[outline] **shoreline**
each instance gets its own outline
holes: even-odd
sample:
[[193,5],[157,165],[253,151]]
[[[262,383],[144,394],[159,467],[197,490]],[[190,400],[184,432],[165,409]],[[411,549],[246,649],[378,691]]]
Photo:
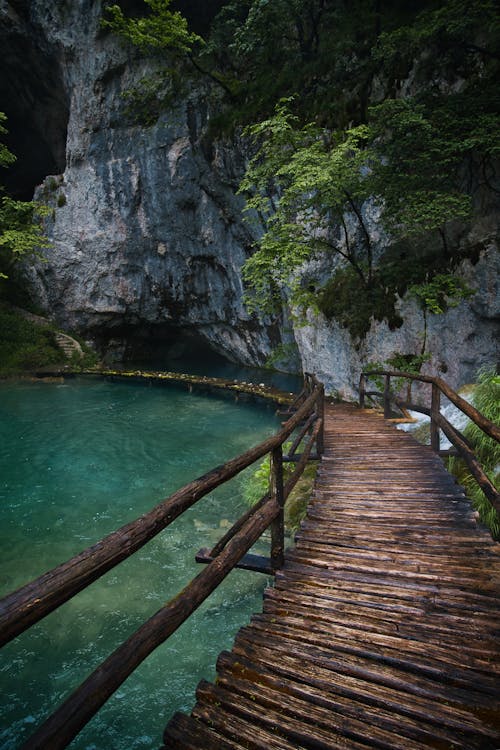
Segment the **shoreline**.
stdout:
[[261,383],[257,384],[245,381],[164,371],[101,369],[52,369],[49,368],[32,372],[0,379],[0,382],[60,382],[67,378],[72,378],[82,376],[91,376],[126,380],[136,379],[145,381],[168,382],[186,385],[190,391],[194,387],[212,389],[228,392],[233,392],[237,398],[239,394],[244,394],[274,401],[279,405],[288,405],[295,399],[296,393],[282,391],[277,388]]

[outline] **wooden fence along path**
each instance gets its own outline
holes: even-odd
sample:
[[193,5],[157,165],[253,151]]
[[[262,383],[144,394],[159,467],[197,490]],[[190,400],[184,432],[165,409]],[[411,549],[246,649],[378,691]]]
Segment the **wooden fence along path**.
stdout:
[[326,406],[325,447],[314,495],[294,549],[287,553],[283,569],[277,572],[274,587],[266,590],[263,614],[254,616],[250,625],[239,632],[232,651],[220,654],[216,684],[200,683],[192,716],[176,713],[165,730],[165,748],[181,750],[254,750],[408,748],[500,749],[500,682],[499,643],[500,547],[476,521],[470,503],[445,470],[438,456],[373,413],[344,406]]

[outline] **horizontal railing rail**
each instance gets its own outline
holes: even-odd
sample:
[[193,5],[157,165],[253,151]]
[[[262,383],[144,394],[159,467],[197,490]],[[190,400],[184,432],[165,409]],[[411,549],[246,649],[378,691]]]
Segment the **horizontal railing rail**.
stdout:
[[[307,376],[297,407],[278,432],[255,447],[217,467],[177,491],[146,514],[117,530],[71,559],[17,590],[0,601],[0,645],[4,644],[30,627],[142,547],[200,499],[266,455],[271,454],[270,490],[259,502],[239,519],[210,553],[207,567],[178,595],[159,610],[107,658],[87,679],[45,722],[23,747],[27,749],[43,748],[53,750],[66,747],[91,718],[141,662],[182,624],[234,568],[238,566],[273,574],[283,564],[284,548],[284,532],[283,511],[285,501],[301,474],[316,443],[316,456],[322,449],[324,388],[313,377]],[[296,463],[292,476],[285,483],[283,479],[283,445],[298,428],[302,434],[301,442],[292,442],[296,449],[309,431],[309,439]],[[245,562],[245,556],[264,531],[271,526],[271,554],[266,564],[259,556],[249,555],[256,562],[253,566]]]
[[[390,418],[392,404],[400,408],[422,413],[430,417],[430,436],[431,448],[440,455],[450,455],[449,451],[440,451],[440,429],[455,448],[455,452],[463,459],[474,479],[495,509],[500,513],[500,493],[485,472],[467,439],[440,412],[442,394],[452,403],[489,437],[500,443],[500,428],[459,395],[444,381],[438,377],[388,370],[362,371],[359,384],[360,404],[363,408],[367,397],[383,398],[385,418]],[[391,393],[391,378],[400,378],[431,384],[431,401],[430,406],[414,403],[408,400],[404,400]],[[368,377],[384,377],[384,392],[368,391],[366,386]]]

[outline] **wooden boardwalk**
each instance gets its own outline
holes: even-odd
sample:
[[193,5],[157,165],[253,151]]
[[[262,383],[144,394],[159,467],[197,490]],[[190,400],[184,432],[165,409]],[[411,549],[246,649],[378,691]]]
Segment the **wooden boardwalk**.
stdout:
[[477,526],[469,503],[433,453],[371,412],[328,406],[326,411],[325,450],[307,517],[274,587],[266,591],[263,612],[237,634],[233,650],[219,655],[217,684],[200,683],[192,716],[176,713],[165,730],[165,748],[181,750],[227,750],[358,749],[377,748],[500,749],[500,545],[493,542],[488,532]]

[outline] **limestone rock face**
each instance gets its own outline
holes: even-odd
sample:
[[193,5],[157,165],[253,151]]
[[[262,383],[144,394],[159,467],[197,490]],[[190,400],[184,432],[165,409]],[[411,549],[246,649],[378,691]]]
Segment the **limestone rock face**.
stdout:
[[[64,329],[77,331],[117,358],[130,355],[130,341],[161,336],[175,341],[195,336],[229,358],[243,364],[262,364],[278,344],[291,351],[295,337],[300,353],[299,369],[317,374],[329,391],[354,398],[360,372],[368,361],[383,362],[395,352],[419,353],[424,329],[423,313],[411,298],[398,301],[404,325],[391,331],[386,322],[373,321],[365,340],[354,341],[347,330],[309,310],[305,324],[265,324],[248,314],[242,301],[241,268],[255,239],[242,219],[242,199],[235,193],[245,165],[245,148],[238,139],[210,139],[209,122],[218,109],[213,89],[186,76],[158,117],[140,125],[136,112],[129,112],[123,94],[155,70],[152,62],[146,63],[100,27],[101,3],[97,0],[79,0],[49,3],[44,0],[0,1],[0,32],[5,41],[4,58],[13,69],[21,70],[23,99],[31,101],[40,144],[45,142],[60,173],[46,177],[36,196],[54,208],[46,228],[54,246],[45,253],[47,262],[38,264],[31,279],[39,302]],[[479,263],[464,262],[460,272],[478,294],[441,316],[427,315],[427,348],[433,356],[424,371],[441,374],[455,387],[473,379],[478,367],[495,362],[498,315],[498,215],[488,209],[483,222],[472,229],[468,242],[481,248]],[[383,253],[389,240],[382,229],[376,207],[367,203],[362,209],[371,234],[375,257]],[[35,56],[29,65],[22,61],[23,50]],[[363,242],[352,227],[352,243]],[[324,268],[324,281],[335,269]],[[61,142],[65,143],[65,157],[61,157]]]
[[100,29],[100,3],[82,1],[69,4],[65,13],[48,3],[30,2],[30,26],[46,37],[46,46],[60,51],[69,103],[65,169],[63,174],[48,176],[35,195],[53,207],[53,217],[46,226],[54,247],[45,253],[47,262],[39,264],[34,282],[38,299],[62,327],[75,330],[100,343],[104,351],[112,341],[119,352],[133,329],[146,335],[158,327],[174,336],[180,331],[193,331],[219,352],[243,364],[262,364],[280,339],[278,330],[262,324],[248,314],[242,302],[241,268],[253,240],[241,217],[242,199],[235,194],[245,164],[238,143],[211,142],[205,135],[210,118],[207,91],[187,83],[166,114],[149,127],[137,123],[133,113],[127,112],[123,94],[152,70],[117,40]]
[[469,300],[464,300],[443,314],[435,315],[427,313],[425,322],[423,313],[415,301],[407,297],[399,301],[399,313],[404,321],[402,327],[391,330],[385,321],[379,322],[372,320],[371,329],[362,341],[353,341],[347,329],[341,327],[334,321],[328,321],[324,316],[309,312],[306,326],[297,326],[295,333],[304,371],[314,372],[325,385],[326,391],[349,399],[356,398],[360,374],[368,362],[382,363],[396,352],[414,354],[421,351],[423,338],[426,334],[426,350],[432,357],[421,370],[432,375],[439,375],[454,388],[475,380],[478,369],[495,365],[498,360],[499,349],[500,289],[500,256],[496,243],[490,242],[476,264],[465,260],[458,272],[477,293]]

